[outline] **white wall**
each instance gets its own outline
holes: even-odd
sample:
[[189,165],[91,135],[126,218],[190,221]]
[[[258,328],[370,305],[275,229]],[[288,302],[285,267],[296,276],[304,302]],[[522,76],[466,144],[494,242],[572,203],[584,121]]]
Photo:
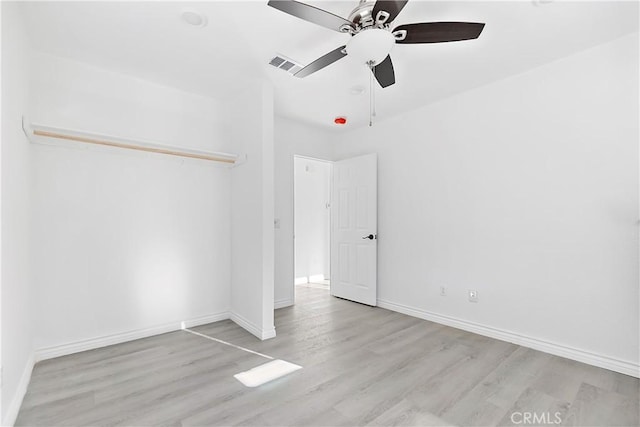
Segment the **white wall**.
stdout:
[[30,105],[30,120],[37,123],[136,139],[144,139],[173,146],[205,150],[224,151],[233,149],[225,107],[221,101],[156,84],[127,75],[108,71],[86,64],[46,54],[39,53],[34,55],[30,65],[33,90]]
[[28,44],[22,25],[22,17],[16,3],[2,2],[2,90],[1,197],[1,285],[0,290],[2,298],[0,335],[1,339],[1,364],[3,370],[0,419],[3,425],[11,425],[14,421],[31,372],[32,338],[33,332],[31,318],[34,309],[31,302],[29,229],[30,209],[29,187],[30,183],[30,147],[21,129],[21,116],[25,109],[27,97],[27,66]]
[[[104,148],[88,148],[78,143],[64,146],[33,145],[33,270],[37,307],[35,321],[37,350],[110,335],[144,331],[190,319],[228,315],[230,295],[230,171],[209,162]],[[208,149],[226,149],[230,145],[225,136],[226,130],[218,123],[221,109],[217,101],[49,55],[37,54],[32,64],[31,119],[37,123],[156,141],[179,146]]]
[[[638,274],[638,34],[634,34],[423,108],[346,135],[336,146],[338,158],[376,151],[379,155],[379,299],[384,306],[490,333],[513,332],[503,336],[532,338],[531,344],[594,363],[637,374],[639,345]],[[467,302],[468,288],[479,292],[479,303]],[[447,286],[447,297],[439,296],[439,286]]]
[[273,87],[263,82],[256,81],[251,83],[229,103],[230,121],[234,124],[232,134],[236,149],[247,156],[246,162],[232,170],[231,225],[232,241],[231,246],[231,319],[262,339],[275,337],[273,314],[274,302],[274,173]]
[[294,155],[298,155],[333,161],[333,142],[338,134],[321,130],[280,117],[275,118],[275,218],[276,222],[275,237],[275,281],[274,292],[275,306],[279,308],[291,305],[294,301],[294,215],[293,194],[294,190],[293,177]]
[[313,276],[322,276],[328,280],[330,274],[330,235],[329,231],[330,223],[329,207],[330,197],[331,163],[307,158],[297,157],[294,160],[294,183],[295,277],[296,281],[304,278],[307,281],[311,281]]

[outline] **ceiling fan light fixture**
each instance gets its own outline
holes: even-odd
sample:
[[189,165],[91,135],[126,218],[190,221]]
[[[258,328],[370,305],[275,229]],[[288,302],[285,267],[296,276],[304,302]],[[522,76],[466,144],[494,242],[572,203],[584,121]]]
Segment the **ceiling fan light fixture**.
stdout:
[[380,64],[389,54],[395,42],[395,37],[387,30],[376,28],[372,28],[360,32],[353,36],[346,45],[346,49],[348,56],[353,58],[361,63],[375,65]]

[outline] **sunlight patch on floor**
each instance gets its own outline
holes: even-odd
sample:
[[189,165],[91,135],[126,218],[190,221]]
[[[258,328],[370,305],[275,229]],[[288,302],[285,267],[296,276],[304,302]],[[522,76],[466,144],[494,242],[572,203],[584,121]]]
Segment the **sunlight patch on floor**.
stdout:
[[248,387],[257,387],[271,381],[289,374],[302,368],[301,366],[281,360],[277,359],[243,372],[233,376]]

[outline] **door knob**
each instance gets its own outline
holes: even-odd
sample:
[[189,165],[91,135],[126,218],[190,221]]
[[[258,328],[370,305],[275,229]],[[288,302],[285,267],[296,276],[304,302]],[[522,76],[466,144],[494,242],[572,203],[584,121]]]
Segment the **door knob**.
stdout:
[[372,240],[376,238],[377,237],[373,234],[369,234],[369,235],[362,237],[362,239],[367,239]]

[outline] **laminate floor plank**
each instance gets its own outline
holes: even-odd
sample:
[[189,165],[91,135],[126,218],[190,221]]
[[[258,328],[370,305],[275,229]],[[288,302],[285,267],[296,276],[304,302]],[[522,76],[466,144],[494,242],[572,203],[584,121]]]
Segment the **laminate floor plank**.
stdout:
[[445,368],[422,384],[409,396],[416,405],[440,417],[476,386],[484,377],[517,349],[515,345],[499,341],[494,341],[487,346],[480,348],[470,348],[471,353],[455,364]]
[[572,404],[568,410],[568,414],[563,419],[563,425],[577,426],[592,425],[625,426],[637,426],[640,408],[638,399],[623,395],[594,386],[583,382]]
[[442,412],[441,417],[451,423],[459,425],[495,425],[502,419],[507,411],[536,377],[537,373],[545,364],[550,356],[545,357],[533,350],[519,347],[472,389],[448,408]]
[[[547,394],[531,388],[527,388],[518,398],[510,410],[509,409],[498,425],[505,426],[514,426],[523,424],[523,423],[531,425],[556,424],[567,419],[567,413],[571,405],[570,402],[561,401]],[[609,425],[596,423],[595,425]]]
[[[328,359],[316,366],[305,365],[303,369],[292,374],[290,378],[281,378],[229,403],[223,408],[209,408],[201,413],[197,413],[182,421],[187,426],[208,425],[215,423],[219,420],[225,425],[240,425],[244,423],[252,424],[257,419],[275,424],[283,422],[282,415],[288,413],[282,409],[289,406],[295,406],[299,408],[294,412],[303,411],[310,414],[319,405],[324,409],[328,409],[333,396],[341,393],[346,377],[353,383],[360,383],[368,380],[379,357],[363,349],[354,350]],[[362,366],[362,372],[354,372],[352,367],[365,360],[368,362]]]
[[438,417],[431,413],[422,410],[407,400],[403,399],[396,404],[368,423],[368,425],[381,427],[386,426],[432,426],[436,427],[453,426],[457,424],[452,424]]
[[276,338],[262,342],[230,320],[194,327],[193,331],[299,365],[304,368],[259,387],[247,388],[232,376],[268,362],[266,358],[184,331],[178,331],[40,362],[36,365],[16,425],[21,426],[313,426],[464,426],[523,425],[515,415],[528,412],[553,422],[557,413],[564,426],[639,426],[638,402],[640,383],[638,379],[412,317],[331,297],[325,289],[313,285],[296,288],[296,306],[275,310]]
[[[190,345],[171,348],[164,346],[158,346],[152,357],[147,351],[137,351],[130,354],[138,358],[137,362],[133,367],[125,365],[114,366],[108,363],[103,366],[93,363],[91,370],[85,365],[77,370],[61,377],[41,376],[38,369],[34,369],[33,381],[22,408],[27,409],[37,405],[76,394],[91,391],[96,392],[98,401],[104,399],[103,393],[110,392],[118,397],[125,390],[130,392],[135,389],[136,382],[145,382],[147,377],[168,372],[175,371],[175,367],[185,363],[192,364],[203,358],[207,359],[223,351],[227,347],[212,349],[210,345],[203,346],[202,340],[196,340],[188,336]],[[59,381],[64,381],[65,387],[59,388]]]
[[403,350],[404,357],[389,369],[382,370],[367,386],[350,393],[347,397],[341,399],[335,407],[339,412],[357,421],[358,426],[368,424],[379,418],[383,413],[393,408],[401,401],[414,394],[419,387],[430,379],[438,375],[439,371],[467,359],[468,355],[468,349],[459,345],[436,346],[436,345],[431,348],[422,348],[416,345],[414,350],[409,348]]

